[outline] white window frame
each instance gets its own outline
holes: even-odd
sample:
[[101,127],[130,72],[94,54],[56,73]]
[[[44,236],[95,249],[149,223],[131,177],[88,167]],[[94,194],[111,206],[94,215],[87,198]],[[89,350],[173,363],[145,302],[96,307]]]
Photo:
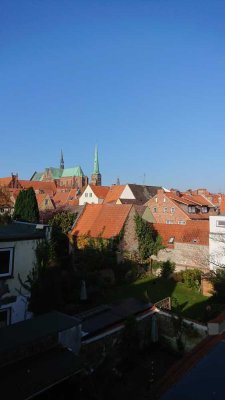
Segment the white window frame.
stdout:
[[216,227],[225,228],[225,220],[216,220]]
[[86,197],[88,197],[88,193],[86,191],[85,196]]
[[168,208],[166,207],[164,207],[163,210],[164,213],[167,213],[168,212]]
[[186,221],[182,220],[180,220],[179,219],[178,224],[185,225],[186,223]]
[[92,192],[90,192],[89,195],[89,197],[92,197]]
[[171,213],[175,213],[175,207],[171,207]]
[[153,213],[157,213],[157,207],[154,207],[153,209]]
[[12,276],[13,268],[13,262],[14,252],[14,248],[12,247],[6,247],[4,248],[0,248],[0,252],[7,251],[11,252],[10,253],[9,262],[9,272],[7,273],[1,273],[1,264],[0,267],[0,279],[6,277],[10,277]]

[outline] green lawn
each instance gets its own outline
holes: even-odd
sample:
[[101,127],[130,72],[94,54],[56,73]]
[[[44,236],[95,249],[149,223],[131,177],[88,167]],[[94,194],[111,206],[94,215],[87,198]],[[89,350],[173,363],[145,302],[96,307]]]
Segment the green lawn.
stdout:
[[[204,296],[198,292],[187,287],[182,283],[177,283],[171,279],[166,279],[151,277],[147,277],[128,284],[105,291],[105,298],[106,302],[110,302],[129,297],[134,297],[142,299],[146,299],[146,293],[153,304],[166,297],[172,297],[172,305],[175,312],[177,307],[175,298],[176,298],[180,309],[182,310],[182,314],[186,317],[200,321],[205,321],[215,316],[225,309],[225,305],[221,304],[214,304],[213,299]],[[206,307],[210,303],[212,311],[209,315],[207,312]]]

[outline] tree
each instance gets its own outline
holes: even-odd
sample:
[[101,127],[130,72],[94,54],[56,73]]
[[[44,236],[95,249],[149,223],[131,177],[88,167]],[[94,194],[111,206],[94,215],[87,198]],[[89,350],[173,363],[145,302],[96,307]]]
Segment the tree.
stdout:
[[35,194],[33,188],[28,188],[30,189],[20,191],[20,192],[16,200],[14,213],[13,218],[19,220],[24,220],[28,222],[38,223],[39,221],[39,213],[38,206]]
[[146,221],[142,219],[140,215],[136,214],[134,218],[136,226],[135,227],[136,234],[138,239],[138,246],[139,254],[142,260],[146,260],[147,259],[153,254],[157,254],[159,250],[163,247],[161,243],[161,236],[157,235],[152,226]]

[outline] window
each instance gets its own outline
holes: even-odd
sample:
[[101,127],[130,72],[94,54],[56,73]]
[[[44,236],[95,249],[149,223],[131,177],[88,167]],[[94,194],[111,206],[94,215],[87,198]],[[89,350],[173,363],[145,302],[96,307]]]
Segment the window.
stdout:
[[48,199],[45,199],[45,205],[48,205]]
[[6,326],[10,325],[11,315],[11,308],[7,308],[3,309],[0,309],[0,328],[6,327]]
[[175,212],[175,208],[173,206],[171,209],[171,213],[174,213]]
[[168,241],[169,244],[173,244],[174,242],[175,237],[170,237]]
[[5,249],[0,249],[0,278],[3,277],[8,277],[12,275],[13,259],[13,248],[3,248]]
[[164,196],[163,200],[164,204],[166,202],[166,198]]
[[208,207],[207,206],[203,206],[201,209],[202,214],[203,213],[207,213],[208,211]]
[[89,197],[92,197],[92,193],[89,193]]
[[88,197],[88,193],[85,193],[85,197]]
[[173,224],[173,221],[171,220],[166,220],[166,224]]
[[186,224],[186,221],[182,220],[180,220],[179,219],[178,224]]
[[155,200],[156,204],[158,202],[158,198],[156,196]]
[[155,213],[157,212],[157,208],[155,206],[153,209],[154,214]]
[[194,206],[188,206],[188,212],[191,213],[196,213],[196,207]]
[[216,226],[219,227],[225,228],[225,220],[217,220],[216,222]]
[[164,213],[167,213],[167,207],[164,207],[163,210]]

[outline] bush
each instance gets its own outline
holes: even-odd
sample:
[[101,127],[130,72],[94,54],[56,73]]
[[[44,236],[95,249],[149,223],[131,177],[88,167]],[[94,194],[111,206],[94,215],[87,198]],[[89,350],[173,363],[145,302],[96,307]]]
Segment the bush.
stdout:
[[201,278],[201,271],[197,269],[189,269],[183,272],[183,281],[186,286],[192,289],[198,290],[200,288]]
[[225,269],[221,268],[216,271],[214,276],[211,279],[211,281],[214,287],[214,292],[220,302],[225,302]]
[[173,273],[173,278],[175,282],[180,282],[181,284],[184,280],[183,273],[183,271],[181,271]]
[[173,273],[175,270],[175,263],[168,260],[164,262],[163,262],[161,266],[161,277],[165,278],[169,278]]

